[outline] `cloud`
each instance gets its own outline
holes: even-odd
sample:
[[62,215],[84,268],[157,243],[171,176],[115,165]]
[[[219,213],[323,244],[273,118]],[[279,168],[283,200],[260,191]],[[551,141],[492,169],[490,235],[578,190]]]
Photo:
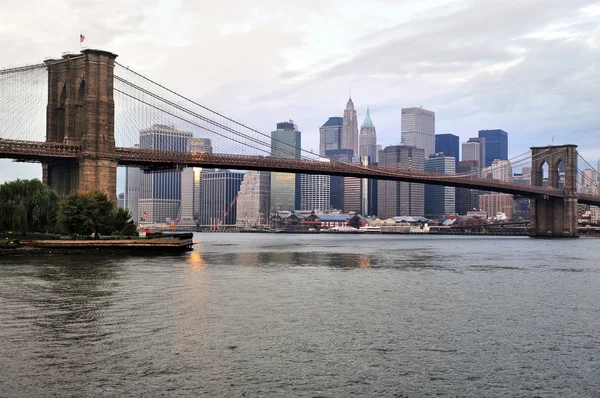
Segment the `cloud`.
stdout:
[[[350,88],[361,122],[368,104],[383,146],[400,142],[400,108],[417,105],[436,111],[437,132],[455,132],[464,140],[485,128],[503,128],[509,132],[511,153],[522,153],[528,146],[549,143],[551,138],[578,143],[589,157],[600,158],[596,136],[600,133],[599,101],[600,11],[595,0],[523,0],[430,0],[419,2],[376,0],[359,2],[309,0],[302,2],[293,1],[255,0],[250,7],[233,0],[209,1],[126,1],[58,0],[50,6],[40,0],[28,0],[3,5],[0,27],[0,66],[40,62],[47,56],[56,57],[66,50],[77,50],[79,33],[86,34],[86,46],[107,49],[119,54],[118,61],[194,99],[268,133],[279,120],[294,119],[302,131],[305,149],[318,148],[318,128],[331,116],[342,116]],[[0,179],[18,169],[28,173],[33,169],[0,162]]]

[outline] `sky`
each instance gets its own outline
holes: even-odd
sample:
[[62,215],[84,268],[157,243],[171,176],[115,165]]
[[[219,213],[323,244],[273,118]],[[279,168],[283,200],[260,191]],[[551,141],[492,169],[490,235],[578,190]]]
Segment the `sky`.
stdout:
[[[401,107],[421,106],[436,112],[436,133],[454,133],[464,142],[482,129],[501,128],[509,133],[509,157],[521,154],[531,146],[567,143],[577,144],[582,155],[594,164],[600,157],[600,0],[428,0],[416,1],[394,0],[255,0],[251,1],[153,0],[57,0],[51,1],[25,0],[15,2],[0,0],[0,68],[35,63],[68,51],[79,51],[79,33],[85,34],[84,46],[108,50],[119,55],[118,61],[191,98],[266,133],[274,129],[277,122],[292,119],[302,132],[303,149],[319,151],[318,129],[330,116],[342,116],[350,91],[361,123],[369,106],[380,144],[384,146],[400,143]],[[41,177],[41,166],[0,161],[0,183],[17,178]]]

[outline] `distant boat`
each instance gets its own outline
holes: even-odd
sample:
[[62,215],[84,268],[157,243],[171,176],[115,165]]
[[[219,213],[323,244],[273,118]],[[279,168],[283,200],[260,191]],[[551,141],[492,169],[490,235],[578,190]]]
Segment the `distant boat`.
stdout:
[[338,227],[333,227],[328,230],[329,232],[342,233],[356,233],[361,232],[357,229],[349,226],[340,226]]

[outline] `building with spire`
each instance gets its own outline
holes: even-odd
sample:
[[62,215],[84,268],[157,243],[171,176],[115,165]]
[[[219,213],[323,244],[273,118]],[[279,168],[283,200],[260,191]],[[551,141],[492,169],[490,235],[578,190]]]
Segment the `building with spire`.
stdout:
[[375,127],[370,116],[370,111],[368,107],[366,116],[360,130],[359,141],[359,155],[362,161],[366,155],[369,157],[369,163],[375,163],[377,160],[377,154],[376,131]]
[[357,116],[352,99],[350,97],[344,111],[343,124],[342,128],[341,141],[340,149],[349,149],[353,150],[353,155],[356,156],[358,155],[358,129]]

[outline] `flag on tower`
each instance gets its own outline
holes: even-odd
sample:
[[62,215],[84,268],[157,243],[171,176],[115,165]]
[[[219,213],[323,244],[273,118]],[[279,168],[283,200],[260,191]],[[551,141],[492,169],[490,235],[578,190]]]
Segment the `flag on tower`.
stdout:
[[85,36],[82,34],[80,34],[80,43],[84,41],[85,40]]

